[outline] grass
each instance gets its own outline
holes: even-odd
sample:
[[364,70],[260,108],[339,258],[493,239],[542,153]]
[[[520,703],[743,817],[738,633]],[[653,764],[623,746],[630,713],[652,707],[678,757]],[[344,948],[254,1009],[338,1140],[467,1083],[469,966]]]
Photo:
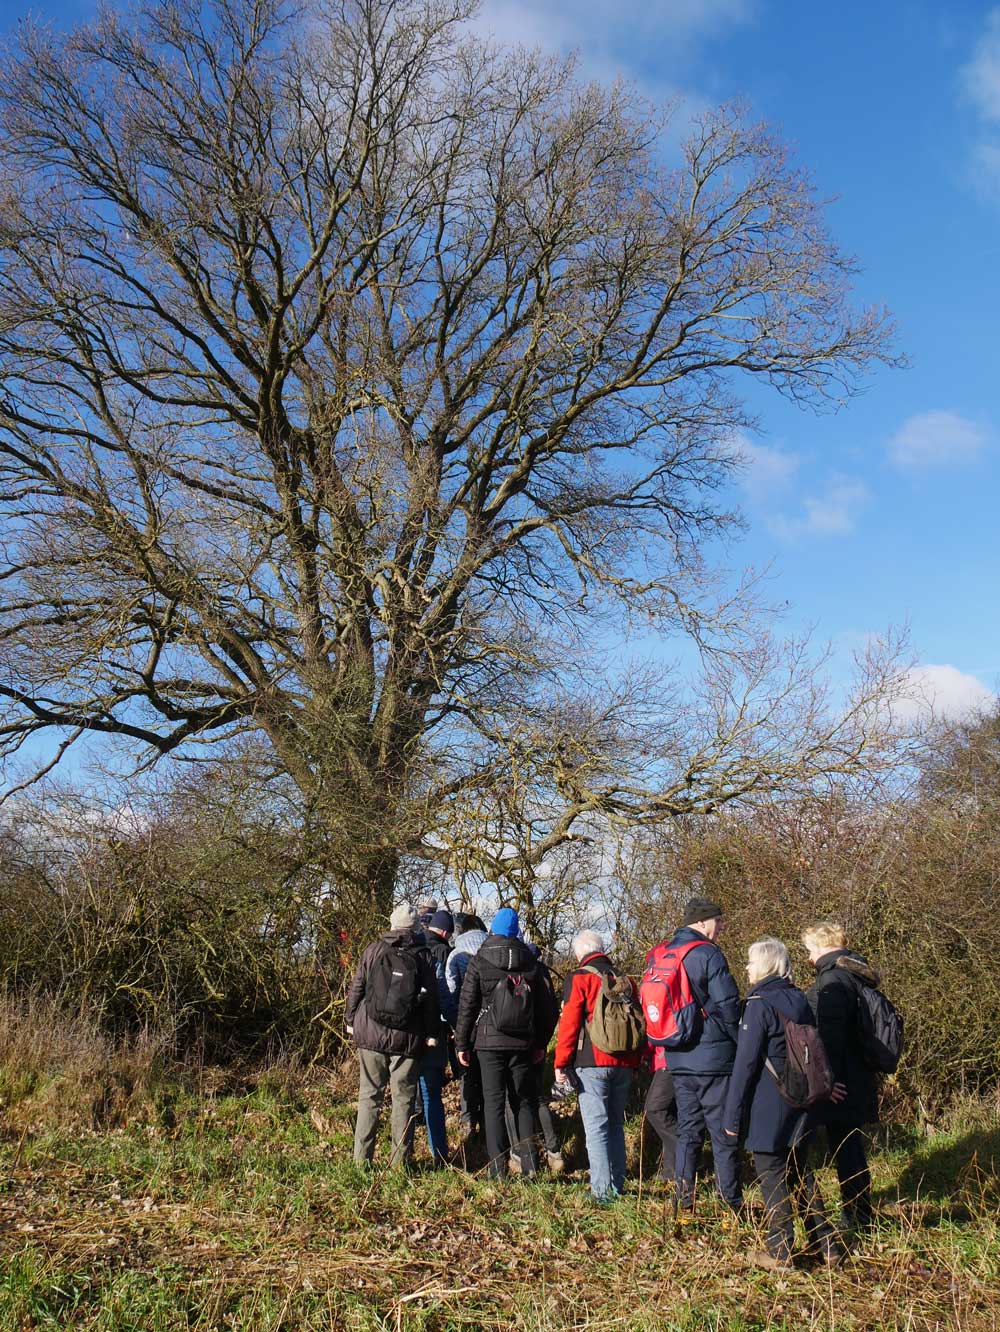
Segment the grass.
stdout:
[[[176,1092],[167,1126],[153,1112],[111,1130],[10,1118],[0,1161],[0,1332],[73,1327],[98,1332],[252,1329],[256,1332],[456,1332],[460,1329],[529,1329],[547,1332],[621,1329],[625,1332],[796,1332],[804,1328],[851,1332],[867,1329],[994,1329],[1000,1326],[1000,1127],[973,1123],[932,1140],[900,1133],[874,1159],[879,1219],[876,1231],[844,1269],[777,1276],[755,1270],[745,1258],[757,1237],[729,1227],[711,1197],[701,1198],[694,1222],[676,1233],[660,1185],[634,1180],[626,1197],[608,1209],[591,1205],[582,1167],[560,1179],[499,1184],[461,1172],[359,1171],[350,1161],[353,1108],[348,1097],[314,1084],[278,1079],[239,1093]],[[821,1176],[828,1201],[837,1195],[828,1169]]]

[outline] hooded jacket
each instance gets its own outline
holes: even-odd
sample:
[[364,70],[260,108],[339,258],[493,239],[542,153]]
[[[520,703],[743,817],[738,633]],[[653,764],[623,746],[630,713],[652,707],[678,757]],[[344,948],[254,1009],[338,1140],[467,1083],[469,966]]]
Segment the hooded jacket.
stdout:
[[452,951],[449,956],[446,967],[446,980],[447,986],[457,1006],[465,973],[471,959],[477,952],[488,936],[485,930],[474,929],[463,933],[456,937]]
[[726,1131],[739,1134],[744,1112],[749,1104],[749,1116],[745,1146],[751,1151],[770,1153],[786,1152],[807,1121],[806,1112],[788,1104],[780,1094],[776,1080],[765,1064],[770,1060],[779,1076],[783,1072],[787,1055],[784,1028],[779,1012],[789,1021],[815,1027],[815,1020],[806,996],[787,979],[771,976],[750,988],[744,1003],[733,1070],[729,1082],[723,1125]]
[[880,974],[861,955],[846,949],[836,949],[820,957],[816,963],[816,981],[808,995],[835,1080],[847,1087],[847,1096],[843,1101],[822,1107],[816,1113],[817,1122],[854,1125],[878,1122],[878,1074],[864,1061],[860,1036],[859,993],[863,985],[879,986]]
[[[585,1026],[593,1017],[596,1001],[601,989],[603,974],[622,975],[604,953],[593,953],[583,958],[569,975],[565,983],[562,1012],[560,1016],[555,1056],[555,1068],[563,1068],[573,1065],[576,1069],[598,1067],[637,1068],[644,1058],[643,1052],[627,1055],[614,1055],[595,1048]],[[633,994],[638,1004],[638,990],[632,981]]]
[[687,1049],[666,1050],[666,1064],[672,1075],[725,1076],[731,1072],[735,1055],[740,1012],[739,992],[722,950],[699,932],[689,927],[680,927],[670,941],[671,946],[699,940],[699,946],[691,949],[682,962],[694,994],[703,1010],[704,1016],[701,1032],[696,1042]]
[[[467,964],[461,989],[455,1035],[456,1051],[515,1051],[545,1049],[555,1028],[558,1014],[558,1007],[548,970],[539,964],[526,944],[518,938],[490,934]],[[496,987],[508,975],[521,975],[532,986],[534,1031],[530,1038],[519,1038],[496,1030],[491,1020],[490,1007]]]
[[[354,1041],[359,1048],[389,1055],[418,1056],[423,1052],[427,1036],[440,1036],[442,1030],[437,978],[433,962],[421,935],[409,928],[388,932],[369,946],[362,955],[347,995],[345,1010],[345,1023],[353,1029]],[[368,1014],[365,998],[374,964],[388,950],[394,946],[415,952],[422,995],[412,1018],[405,1029],[387,1028]]]

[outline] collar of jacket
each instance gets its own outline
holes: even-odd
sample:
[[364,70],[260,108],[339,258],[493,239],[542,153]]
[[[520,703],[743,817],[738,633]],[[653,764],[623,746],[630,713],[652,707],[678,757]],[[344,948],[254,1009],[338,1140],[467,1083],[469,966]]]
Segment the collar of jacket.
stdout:
[[844,948],[836,949],[822,955],[815,963],[815,969],[817,974],[832,969],[837,966],[839,959],[848,955],[850,950]]
[[710,940],[702,933],[689,926],[681,926],[675,932],[670,941],[671,944],[679,943],[683,943],[695,940],[715,946],[714,942]]
[[747,994],[747,998],[766,990],[771,989],[789,989],[793,988],[793,982],[789,979],[785,977],[775,976],[769,976],[749,987]]
[[613,966],[610,959],[606,953],[602,952],[593,952],[577,962],[575,969],[579,971],[588,966],[592,966],[602,961],[607,964],[609,970],[613,970]]

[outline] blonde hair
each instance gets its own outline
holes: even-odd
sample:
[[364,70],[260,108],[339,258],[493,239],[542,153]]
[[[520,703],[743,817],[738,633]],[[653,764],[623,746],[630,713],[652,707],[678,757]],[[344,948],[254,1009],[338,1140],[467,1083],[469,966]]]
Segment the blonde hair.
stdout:
[[801,941],[808,950],[814,950],[821,952],[847,947],[846,933],[842,925],[835,921],[827,920],[816,923],[804,930],[801,936]]
[[784,943],[774,937],[766,937],[751,944],[748,950],[748,963],[747,972],[750,983],[755,984],[772,976],[790,979],[792,974],[789,953]]

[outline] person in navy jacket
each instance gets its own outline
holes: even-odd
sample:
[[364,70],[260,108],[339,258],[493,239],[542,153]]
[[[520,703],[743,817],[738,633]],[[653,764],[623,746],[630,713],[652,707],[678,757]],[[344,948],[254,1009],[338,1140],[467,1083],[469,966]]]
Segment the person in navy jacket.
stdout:
[[717,1191],[732,1208],[738,1211],[743,1203],[736,1144],[723,1132],[723,1111],[735,1052],[739,1015],[739,992],[722,951],[715,942],[722,930],[722,906],[710,900],[696,896],[687,903],[682,923],[669,942],[669,947],[696,943],[682,960],[692,991],[702,1011],[702,1024],[694,1042],[683,1048],[666,1050],[666,1063],[673,1081],[677,1116],[676,1188],[679,1207],[689,1210],[693,1205],[696,1168],[706,1131],[711,1139]]
[[779,1092],[777,1081],[785,1066],[786,1046],[782,1017],[798,1024],[816,1026],[807,997],[793,985],[788,950],[778,939],[764,938],[749,946],[747,972],[751,987],[745,1000],[724,1114],[725,1133],[735,1145],[747,1107],[749,1112],[745,1144],[752,1154],[768,1218],[767,1251],[752,1256],[762,1267],[785,1268],[792,1266],[794,1234],[793,1207],[798,1210],[805,1224],[809,1253],[834,1266],[844,1258],[834,1230],[826,1218],[822,1199],[808,1161],[809,1113],[788,1103]]

